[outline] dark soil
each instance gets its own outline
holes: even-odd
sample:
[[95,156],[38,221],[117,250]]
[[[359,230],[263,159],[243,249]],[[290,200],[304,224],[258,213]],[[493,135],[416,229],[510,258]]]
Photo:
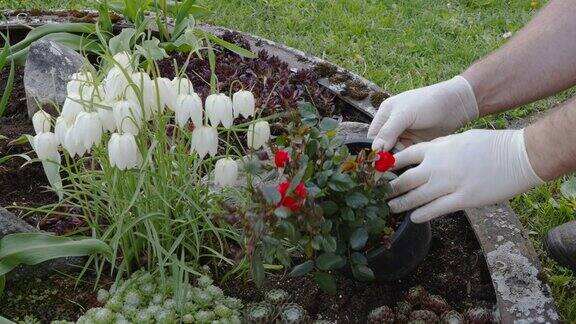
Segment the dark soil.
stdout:
[[383,305],[394,307],[408,288],[418,285],[424,286],[430,293],[443,296],[453,308],[461,312],[473,306],[490,307],[495,303],[494,292],[482,252],[473,232],[462,214],[456,214],[432,221],[432,244],[429,254],[415,272],[402,280],[386,283],[362,283],[344,276],[338,276],[338,295],[332,296],[322,293],[310,276],[294,278],[283,275],[274,275],[269,277],[263,289],[259,290],[252,284],[239,281],[230,282],[224,289],[227,294],[240,298],[246,302],[254,302],[263,300],[263,291],[275,288],[281,288],[291,293],[292,301],[306,308],[313,319],[323,319],[334,320],[340,323],[366,323],[366,317],[370,310]]

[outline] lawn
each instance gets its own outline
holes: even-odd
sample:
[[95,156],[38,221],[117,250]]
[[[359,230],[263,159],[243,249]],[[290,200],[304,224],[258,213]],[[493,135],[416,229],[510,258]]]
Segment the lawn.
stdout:
[[[496,48],[506,41],[502,35],[507,32],[514,32],[523,26],[544,2],[535,0],[478,0],[442,1],[415,0],[402,2],[383,0],[319,0],[315,1],[303,0],[223,0],[217,1],[199,0],[212,11],[203,21],[225,26],[259,35],[308,52],[336,63],[373,81],[392,93],[396,93],[443,80],[458,74],[470,64]],[[560,198],[557,182],[536,189],[515,199],[513,205],[529,231],[537,249],[541,249],[540,240],[549,228],[576,217],[574,210],[575,202]],[[554,291],[561,314],[567,322],[576,322],[576,278],[568,271],[557,266],[546,257],[542,256],[543,265]],[[555,97],[520,108],[512,112],[483,119],[475,123],[473,127],[505,128],[522,118],[552,106],[562,101],[575,92],[569,91]],[[82,8],[91,5],[88,1],[38,0],[26,1],[0,0],[0,8]]]

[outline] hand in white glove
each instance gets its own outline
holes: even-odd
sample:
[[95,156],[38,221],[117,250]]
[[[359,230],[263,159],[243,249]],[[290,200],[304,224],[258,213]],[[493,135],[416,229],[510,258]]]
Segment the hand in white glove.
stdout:
[[396,170],[412,165],[420,164],[410,169],[391,182],[393,196],[402,195],[389,202],[391,210],[396,213],[417,208],[411,215],[411,220],[419,224],[445,214],[466,208],[482,206],[503,201],[528,190],[543,182],[533,170],[528,158],[524,141],[524,130],[471,130],[466,132],[439,138],[430,142],[415,144],[396,154]]
[[460,76],[456,76],[452,79],[436,84],[422,88],[411,90],[386,99],[381,105],[369,128],[368,137],[374,139],[372,149],[390,150],[396,144],[399,139],[405,139],[413,143],[428,141],[438,137],[450,134],[462,127],[468,122],[478,117],[478,108],[473,90],[467,80]]

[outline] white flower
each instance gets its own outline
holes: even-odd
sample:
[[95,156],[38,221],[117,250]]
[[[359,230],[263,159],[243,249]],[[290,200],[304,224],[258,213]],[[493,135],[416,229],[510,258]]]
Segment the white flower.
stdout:
[[196,127],[197,126],[202,125],[202,119],[203,115],[202,104],[201,98],[195,93],[191,94],[184,94],[178,95],[174,108],[175,112],[175,119],[177,123],[180,127],[184,127],[190,118]]
[[154,93],[159,95],[161,108],[163,110],[164,107],[168,107],[169,109],[174,110],[175,102],[177,95],[176,90],[172,84],[171,80],[167,78],[160,77],[155,79],[156,83],[155,84],[158,90],[158,91]]
[[233,159],[229,158],[223,158],[218,160],[215,164],[214,173],[214,184],[222,186],[233,186],[236,182],[238,175],[238,165]]
[[32,145],[39,159],[47,161],[48,160],[60,163],[60,155],[58,151],[58,141],[54,133],[48,132],[44,132],[38,134],[34,136]]
[[63,107],[61,111],[61,116],[65,118],[70,122],[76,121],[75,120],[78,113],[84,111],[84,106],[80,103],[80,99],[77,97],[67,97],[64,102]]
[[253,93],[245,90],[237,91],[233,96],[233,103],[234,117],[237,118],[240,114],[246,118],[251,117],[249,116],[254,116],[255,108],[255,99]]
[[80,112],[76,118],[73,128],[76,138],[84,148],[87,152],[91,150],[92,146],[99,144],[101,140],[103,130],[98,113],[94,112]]
[[83,88],[92,84],[93,81],[92,74],[85,72],[79,72],[71,75],[67,84],[67,92],[68,96],[79,96],[81,93]]
[[[112,132],[116,130],[116,123],[114,115],[113,110],[112,111],[113,104],[108,103],[106,102],[102,102],[100,107],[97,107],[97,112],[101,122],[103,130],[106,131]],[[106,106],[107,107],[102,107],[102,106]]]
[[117,130],[123,133],[130,133],[134,135],[138,134],[140,126],[142,125],[142,118],[141,111],[137,104],[131,101],[125,100],[116,102],[113,106],[113,112],[114,118],[116,125]]
[[33,126],[36,134],[47,132],[49,132],[51,128],[51,118],[50,114],[47,113],[42,110],[39,110],[33,115],[32,120]]
[[75,157],[77,155],[81,157],[88,151],[77,136],[73,125],[67,129],[62,145],[67,152],[68,152],[71,157]]
[[118,67],[114,67],[109,70],[104,81],[105,97],[106,100],[109,101],[119,100],[124,98],[124,94],[129,86],[129,81],[126,77],[124,73]]
[[182,78],[176,77],[172,80],[172,83],[177,94],[190,94],[194,92],[193,86],[191,82],[191,81],[186,78]]
[[[131,79],[133,84],[127,88],[126,95],[126,99],[135,102],[133,103],[143,104],[144,116],[146,120],[150,120],[152,116],[153,112],[157,111],[157,106],[155,93],[153,83],[150,77],[147,73],[143,72],[136,72],[131,75]],[[139,90],[137,94],[134,89],[132,85],[136,85]]]
[[133,134],[127,133],[123,134],[113,133],[108,144],[108,149],[109,159],[111,166],[119,168],[121,170],[138,167],[142,164],[142,157]]
[[105,91],[103,86],[101,85],[95,86],[92,84],[85,84],[85,85],[81,87],[80,91],[79,96],[82,101],[82,103],[94,101],[99,101],[104,98]]
[[64,143],[66,136],[67,131],[73,126],[74,122],[63,117],[64,116],[60,116],[56,119],[54,132],[58,141],[58,143],[64,145]]
[[261,147],[265,146],[267,142],[270,138],[270,131],[269,122],[261,120],[255,123],[250,125],[248,129],[247,136],[247,142],[249,147],[254,149],[258,149]]
[[221,123],[225,128],[229,128],[232,126],[234,118],[233,114],[232,101],[227,95],[223,94],[213,94],[208,96],[206,100],[206,114],[209,119],[212,126],[217,127]]
[[208,152],[211,156],[215,156],[217,154],[218,146],[218,133],[216,128],[202,125],[197,127],[193,131],[192,136],[191,147],[192,151],[197,152],[200,158],[204,158]]
[[[113,60],[118,63],[119,67],[120,67],[125,70],[129,73],[133,72],[133,64],[134,66],[133,57],[127,52],[122,52],[118,53],[113,56]],[[115,67],[118,67],[116,64]]]

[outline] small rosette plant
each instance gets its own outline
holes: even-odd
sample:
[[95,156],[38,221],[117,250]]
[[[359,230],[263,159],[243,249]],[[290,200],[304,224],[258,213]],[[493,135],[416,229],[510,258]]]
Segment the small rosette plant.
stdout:
[[251,259],[252,276],[258,284],[264,279],[264,264],[281,264],[287,267],[291,266],[292,247],[296,247],[301,253],[301,262],[292,269],[291,275],[297,276],[313,273],[315,280],[323,290],[334,294],[337,285],[331,271],[349,269],[357,280],[373,280],[375,275],[368,265],[366,253],[374,248],[389,245],[392,232],[389,210],[385,198],[389,190],[387,171],[394,166],[394,157],[388,152],[372,152],[364,149],[354,156],[336,133],[338,121],[328,118],[320,119],[315,108],[309,104],[302,104],[291,122],[286,127],[287,134],[277,137],[271,152],[274,156],[259,162],[266,166],[258,169],[271,170],[273,180],[255,190],[251,204],[237,209],[235,213],[243,215],[240,220],[244,228],[246,252]]

